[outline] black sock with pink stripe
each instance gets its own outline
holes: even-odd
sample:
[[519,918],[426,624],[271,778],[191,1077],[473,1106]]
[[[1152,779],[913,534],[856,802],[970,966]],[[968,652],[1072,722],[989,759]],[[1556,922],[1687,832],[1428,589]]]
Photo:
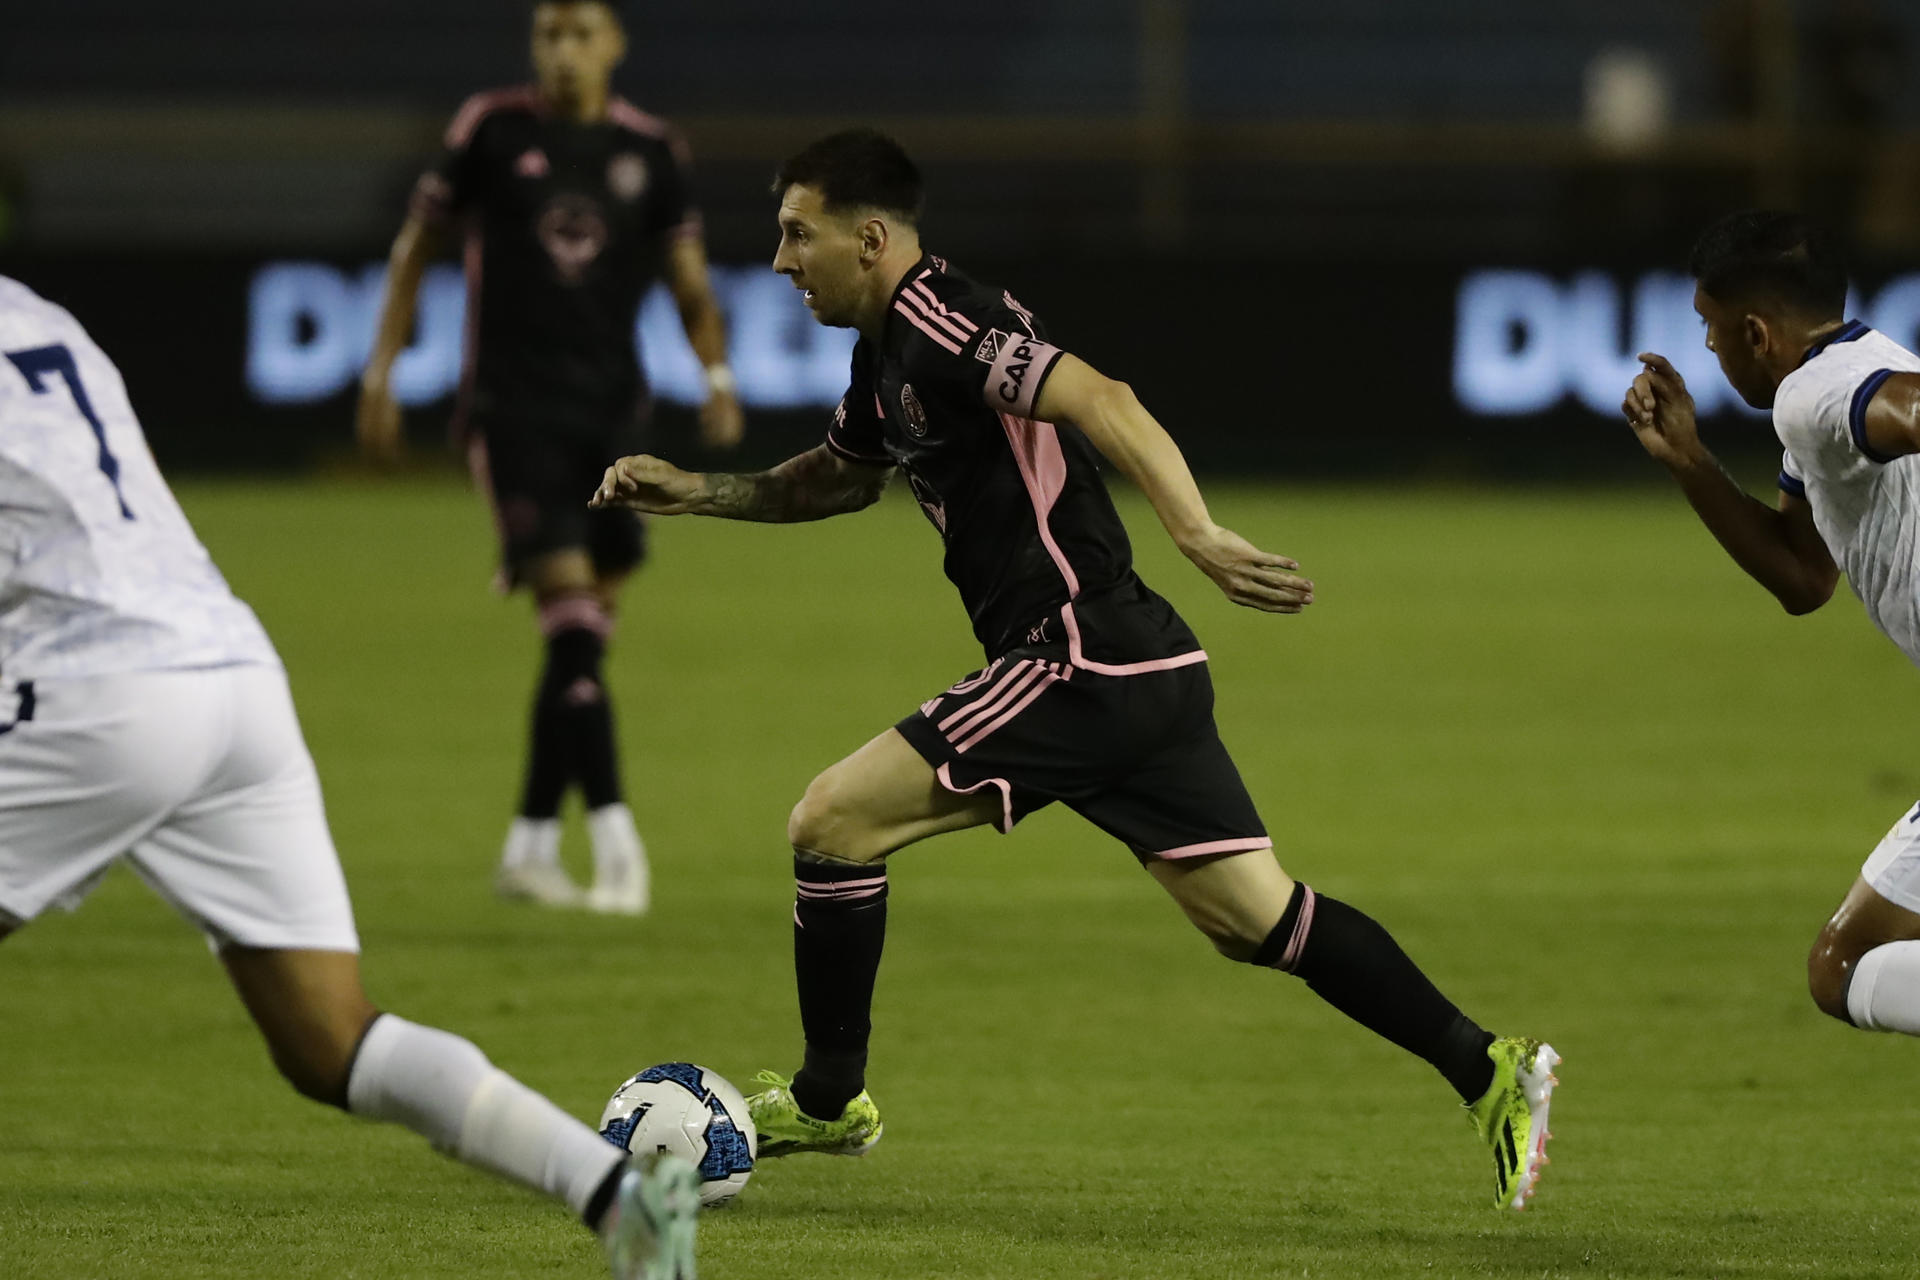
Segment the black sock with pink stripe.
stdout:
[[546,639],[546,657],[531,719],[528,759],[519,813],[535,820],[556,817],[568,786],[580,784],[589,810],[617,802],[621,797],[617,750],[611,709],[602,675],[602,663],[612,622],[597,598],[582,592],[546,600],[539,607],[539,622]]
[[1253,957],[1255,965],[1276,968],[1302,978],[1316,994],[1355,1021],[1435,1066],[1466,1102],[1477,1100],[1492,1083],[1493,1066],[1485,1051],[1494,1039],[1445,998],[1378,922],[1346,904],[1297,883],[1283,916]]
[[795,970],[806,1049],[804,1064],[792,1083],[795,1100],[806,1115],[825,1120],[838,1119],[848,1102],[863,1090],[872,997],[884,943],[888,884],[884,862],[865,865],[823,862],[796,855]]

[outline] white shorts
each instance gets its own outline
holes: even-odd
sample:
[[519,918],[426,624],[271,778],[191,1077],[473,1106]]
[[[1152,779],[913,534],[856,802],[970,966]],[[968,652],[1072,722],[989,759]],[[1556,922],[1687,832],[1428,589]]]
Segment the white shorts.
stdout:
[[1900,818],[1873,851],[1861,868],[1861,878],[1880,895],[1896,905],[1911,911],[1920,912],[1920,805]]
[[0,911],[24,923],[52,904],[72,909],[115,861],[124,857],[141,877],[220,946],[358,951],[347,889],[325,819],[318,778],[299,728],[285,674],[275,666],[243,666],[35,681],[16,718],[14,687],[0,694]]

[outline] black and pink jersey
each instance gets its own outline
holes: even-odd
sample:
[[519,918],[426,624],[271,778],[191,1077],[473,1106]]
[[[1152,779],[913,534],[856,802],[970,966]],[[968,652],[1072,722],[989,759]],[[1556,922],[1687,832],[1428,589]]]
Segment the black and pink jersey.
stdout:
[[1063,647],[1072,665],[1115,675],[1157,670],[1206,660],[1195,639],[1173,608],[1134,574],[1128,537],[1105,488],[1096,450],[1076,428],[1035,420],[1035,404],[1062,351],[1046,341],[1037,320],[1009,294],[975,283],[933,255],[923,255],[894,293],[882,336],[856,344],[850,386],[826,434],[829,449],[854,462],[897,466],[945,543],[944,571],[959,590],[977,637],[991,659],[1021,647]]
[[416,186],[412,209],[431,225],[461,224],[466,231],[467,343],[460,411],[538,421],[546,429],[597,432],[636,413],[646,392],[634,340],[638,308],[647,289],[660,275],[671,238],[699,233],[684,142],[665,122],[613,97],[602,120],[586,124],[555,118],[532,86],[476,94],[464,104],[447,129],[444,152]]

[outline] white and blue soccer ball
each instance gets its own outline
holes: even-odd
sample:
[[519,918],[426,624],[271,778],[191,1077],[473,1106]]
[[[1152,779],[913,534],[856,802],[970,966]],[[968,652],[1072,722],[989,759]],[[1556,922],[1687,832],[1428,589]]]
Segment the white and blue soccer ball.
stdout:
[[637,1153],[656,1151],[678,1155],[696,1168],[700,1181],[700,1195],[703,1207],[716,1207],[730,1201],[745,1187],[755,1162],[756,1133],[744,1098],[734,1086],[717,1073],[694,1064],[681,1062],[652,1066],[631,1077],[616,1090],[600,1118],[600,1134],[615,1145]]

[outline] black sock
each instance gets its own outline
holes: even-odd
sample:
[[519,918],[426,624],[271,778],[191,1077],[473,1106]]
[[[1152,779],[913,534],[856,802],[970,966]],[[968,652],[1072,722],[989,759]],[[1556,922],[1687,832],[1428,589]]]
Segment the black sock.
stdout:
[[576,778],[594,780],[586,795],[590,809],[619,799],[610,710],[600,675],[604,640],[598,629],[588,626],[568,626],[548,636],[545,661],[531,717],[530,743],[520,811],[523,816],[539,819],[556,817],[567,786]]
[[795,970],[806,1049],[805,1062],[793,1081],[793,1096],[803,1112],[817,1119],[834,1120],[863,1088],[873,990],[884,942],[888,885],[884,863],[864,865],[810,861],[796,856]]
[[582,1213],[582,1220],[589,1229],[597,1234],[618,1189],[621,1180],[629,1166],[627,1161],[623,1160],[615,1165],[591,1195]]
[[1492,1083],[1493,1066],[1485,1051],[1494,1039],[1447,1000],[1376,921],[1344,903],[1297,884],[1282,919],[1256,953],[1253,962],[1300,976],[1320,997],[1353,1020],[1434,1065],[1466,1102],[1478,1099]]

